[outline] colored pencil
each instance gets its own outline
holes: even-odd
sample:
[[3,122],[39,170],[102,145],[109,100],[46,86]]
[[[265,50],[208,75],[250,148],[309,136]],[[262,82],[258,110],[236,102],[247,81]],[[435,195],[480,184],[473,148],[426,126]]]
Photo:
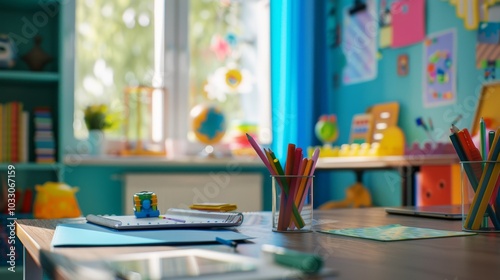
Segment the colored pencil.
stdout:
[[468,135],[465,129],[462,130],[456,133],[461,146],[465,154],[467,161],[472,161],[477,163],[469,163],[474,172],[476,179],[479,180],[483,171],[483,167],[481,162],[482,158],[479,151],[474,144]]
[[[301,182],[302,180],[301,174],[304,174],[304,171],[306,167],[308,160],[307,158],[302,158],[302,159],[300,162],[300,164],[297,173],[295,173],[299,176],[296,179],[296,186],[295,184],[296,192],[295,197],[293,197],[294,202],[296,198],[298,196],[299,196],[298,190]],[[295,228],[295,224],[292,220],[291,223],[290,228],[294,229]],[[301,211],[300,209],[299,212]]]
[[[302,155],[302,149],[300,148],[296,148],[294,152],[294,156],[293,167],[291,173],[292,176],[290,182],[290,191],[288,196],[286,200],[287,204],[286,209],[291,209],[292,205],[297,194],[298,187],[297,183],[300,179],[297,177],[301,163]],[[292,220],[291,222],[289,216],[285,218],[285,224],[290,224],[293,229],[295,225]],[[299,212],[300,214],[300,209]]]
[[[278,174],[278,182],[281,182],[283,188],[283,192],[285,196],[289,196],[289,187],[286,180],[285,179],[285,174],[278,159],[275,157],[274,153],[270,150],[269,150]],[[293,214],[292,219],[293,217],[294,221],[298,226],[300,228],[304,227],[304,223],[302,218],[299,213],[295,204],[292,204],[292,209],[291,209]],[[286,221],[283,217],[282,222]],[[284,228],[280,230],[284,230],[287,228]],[[281,215],[281,211],[280,209],[280,213]]]
[[[320,151],[317,147],[313,153],[311,160],[312,160],[312,166],[310,171],[308,174],[308,176],[312,176],[314,175],[316,167],[317,162],[319,158],[319,155]],[[302,196],[302,198],[300,203],[298,206],[299,211],[301,211],[306,197],[304,194],[308,193],[308,189],[309,189],[311,184],[312,184],[313,179],[314,178],[310,177],[307,180],[306,187]]]
[[486,138],[486,131],[484,119],[481,116],[480,121],[480,143],[481,155],[483,160],[486,160],[487,156],[487,152],[486,151],[487,147]]
[[267,159],[260,147],[252,137],[247,133],[246,135],[249,142],[258,155],[269,171],[272,175],[277,175],[272,168],[270,163]]
[[309,176],[311,169],[313,160],[312,159],[308,159],[306,163],[306,166],[302,175],[301,181],[299,187],[297,191],[297,195],[295,199],[295,203],[296,205],[300,205],[301,200],[302,202],[302,198],[304,195],[305,188],[308,180],[307,176]]

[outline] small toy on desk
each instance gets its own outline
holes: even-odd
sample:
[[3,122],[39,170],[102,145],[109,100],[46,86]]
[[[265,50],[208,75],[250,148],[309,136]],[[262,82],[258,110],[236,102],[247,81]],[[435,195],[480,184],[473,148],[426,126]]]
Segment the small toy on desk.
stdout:
[[78,190],[77,186],[73,188],[63,183],[59,182],[47,182],[42,185],[36,185],[36,196],[33,211],[34,218],[45,218],[49,219],[64,218],[73,218],[81,216],[81,212],[76,199],[75,194]]
[[134,194],[133,199],[134,209],[134,213],[137,218],[159,217],[160,213],[157,206],[157,196],[154,192],[148,191],[144,191]]

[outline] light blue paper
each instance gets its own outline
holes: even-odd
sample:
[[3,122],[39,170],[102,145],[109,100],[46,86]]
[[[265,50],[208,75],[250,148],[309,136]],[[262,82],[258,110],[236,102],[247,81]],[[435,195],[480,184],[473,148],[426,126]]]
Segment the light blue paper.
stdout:
[[423,239],[445,237],[475,235],[476,233],[460,231],[436,230],[438,229],[423,228],[403,226],[398,224],[392,224],[376,227],[355,228],[341,229],[323,230],[319,232],[362,238],[383,241],[392,241],[416,239]]
[[216,236],[225,239],[238,241],[253,238],[231,230],[224,229],[196,230],[190,229],[138,230],[116,230],[88,223],[82,223],[80,224],[61,224],[57,226],[52,241],[52,247],[58,247],[71,246],[75,247],[80,246],[116,246],[139,245],[186,245],[199,243],[216,242]]

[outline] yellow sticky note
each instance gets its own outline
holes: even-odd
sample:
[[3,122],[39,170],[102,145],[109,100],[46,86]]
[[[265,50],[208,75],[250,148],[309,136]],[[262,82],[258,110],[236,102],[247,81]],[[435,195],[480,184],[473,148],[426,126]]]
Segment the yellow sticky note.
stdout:
[[211,211],[224,212],[233,211],[237,209],[237,207],[235,204],[223,203],[198,203],[190,206],[190,208],[196,210]]
[[380,48],[384,48],[388,47],[392,45],[392,26],[384,26],[386,27],[381,27],[379,30],[379,46]]

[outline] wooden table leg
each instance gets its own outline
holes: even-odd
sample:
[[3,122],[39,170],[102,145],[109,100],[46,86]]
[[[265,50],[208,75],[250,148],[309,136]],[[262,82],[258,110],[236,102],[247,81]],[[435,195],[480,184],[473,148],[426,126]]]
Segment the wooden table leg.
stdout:
[[38,266],[31,255],[27,250],[23,248],[24,264],[23,269],[24,275],[24,279],[37,280],[42,280],[43,278],[43,272],[42,268]]

